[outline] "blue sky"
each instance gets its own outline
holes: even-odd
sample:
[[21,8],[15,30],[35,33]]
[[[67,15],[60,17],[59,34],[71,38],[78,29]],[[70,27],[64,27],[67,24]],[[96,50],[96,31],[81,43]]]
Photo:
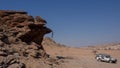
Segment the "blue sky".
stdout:
[[[53,39],[62,44],[65,44],[69,46],[75,46],[80,47],[78,46],[93,45],[106,43],[119,42],[120,42],[120,0],[1,0],[0,5],[0,9],[5,10],[23,10],[27,11],[30,15],[35,16],[39,15],[40,16],[47,20],[47,26],[53,30],[54,32],[54,37]],[[50,36],[50,33],[49,35],[46,36]]]

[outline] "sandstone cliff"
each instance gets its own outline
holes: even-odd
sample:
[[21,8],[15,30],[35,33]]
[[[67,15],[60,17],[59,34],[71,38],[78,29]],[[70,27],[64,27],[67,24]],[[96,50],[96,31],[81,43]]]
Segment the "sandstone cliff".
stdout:
[[[45,26],[47,22],[42,18],[40,16],[36,16],[35,18],[27,13],[28,12],[22,11],[5,10],[0,10],[0,68],[38,68],[49,67],[49,65],[47,66],[42,59],[45,59],[49,57],[49,55],[47,55],[41,43],[44,35],[53,31]],[[37,61],[34,60],[37,58]],[[38,67],[41,66],[43,67]]]

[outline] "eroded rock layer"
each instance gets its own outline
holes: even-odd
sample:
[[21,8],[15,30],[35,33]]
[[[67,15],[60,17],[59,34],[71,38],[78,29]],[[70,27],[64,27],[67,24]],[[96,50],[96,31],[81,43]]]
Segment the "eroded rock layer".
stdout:
[[51,29],[48,28],[44,25],[47,23],[44,19],[39,16],[36,16],[35,18],[30,15],[27,14],[27,12],[23,11],[4,10],[0,10],[0,68],[29,68],[24,64],[26,64],[24,60],[25,60],[24,57],[31,58],[31,57],[34,58],[45,58],[47,55],[41,43],[43,39],[43,36],[46,34],[51,32]]

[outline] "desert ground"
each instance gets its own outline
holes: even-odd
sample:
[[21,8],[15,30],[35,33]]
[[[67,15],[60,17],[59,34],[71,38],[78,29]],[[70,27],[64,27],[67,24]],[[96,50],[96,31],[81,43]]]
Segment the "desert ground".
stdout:
[[115,58],[117,58],[118,62],[116,64],[103,62],[100,62],[95,59],[95,57],[94,49],[87,47],[78,48],[72,47],[58,46],[54,46],[50,45],[48,46],[44,46],[44,47],[46,51],[46,52],[52,56],[58,56],[67,57],[63,60],[65,61],[56,67],[54,68],[119,68],[120,66],[120,50],[95,50],[97,53],[103,53],[108,54]]

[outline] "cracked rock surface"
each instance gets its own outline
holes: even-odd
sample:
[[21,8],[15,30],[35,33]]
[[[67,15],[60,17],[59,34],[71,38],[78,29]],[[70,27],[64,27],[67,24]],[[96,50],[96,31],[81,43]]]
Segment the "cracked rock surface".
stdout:
[[[35,63],[39,64],[36,66],[40,66],[40,65],[44,67],[44,66],[49,68],[49,64],[48,66],[44,64],[44,63],[41,59],[49,58],[45,51],[41,43],[45,34],[50,33],[52,30],[48,28],[45,26],[47,22],[42,18],[40,16],[36,16],[35,18],[27,13],[28,12],[22,11],[6,10],[0,10],[0,68],[33,68],[30,64],[34,63],[34,60],[38,59],[36,60],[39,60],[35,62]],[[33,67],[35,68],[43,68],[41,67]]]

